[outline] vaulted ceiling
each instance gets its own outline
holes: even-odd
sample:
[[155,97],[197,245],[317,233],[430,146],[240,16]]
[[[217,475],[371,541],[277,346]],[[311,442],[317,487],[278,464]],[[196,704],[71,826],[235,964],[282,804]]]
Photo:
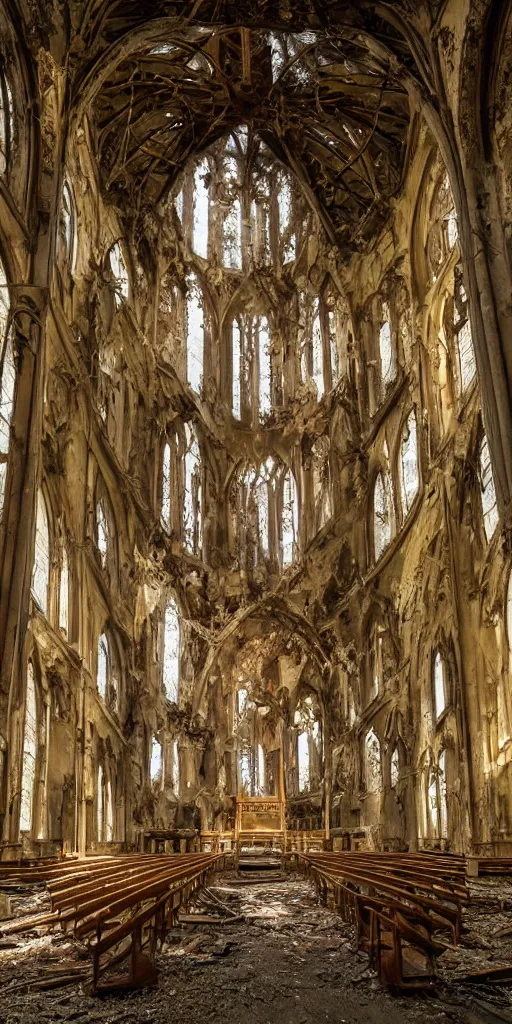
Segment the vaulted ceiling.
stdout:
[[[88,4],[80,32],[89,57],[86,74],[77,77],[78,93],[87,77],[98,80],[93,107],[94,132],[103,188],[121,208],[136,210],[162,199],[187,161],[238,124],[246,124],[264,141],[280,162],[292,169],[321,218],[331,242],[349,253],[369,239],[381,225],[402,182],[413,124],[403,71],[412,74],[415,62],[409,41],[392,22],[393,5],[309,0],[270,0],[231,2],[145,3],[126,0],[122,3]],[[395,4],[407,29],[405,4]]]

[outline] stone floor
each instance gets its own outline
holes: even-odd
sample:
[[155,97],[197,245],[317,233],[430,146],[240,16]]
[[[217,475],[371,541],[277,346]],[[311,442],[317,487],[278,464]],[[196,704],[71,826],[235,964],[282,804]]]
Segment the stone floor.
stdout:
[[0,1024],[35,1024],[42,1021],[102,1022],[106,1024],[204,1024],[412,1024],[434,1024],[439,1021],[461,1024],[499,1024],[512,1020],[512,987],[470,989],[457,982],[457,975],[491,962],[507,962],[508,950],[496,960],[496,945],[485,935],[512,923],[507,898],[500,889],[491,890],[495,914],[489,914],[485,886],[467,924],[468,943],[448,952],[436,992],[423,997],[396,998],[383,991],[368,964],[368,956],[353,949],[351,928],[327,908],[319,906],[314,889],[302,879],[292,878],[272,883],[241,885],[229,876],[217,878],[212,891],[240,918],[232,923],[213,926],[205,922],[174,929],[157,957],[158,979],[154,987],[130,994],[97,998],[89,994],[87,980],[46,992],[34,989],[56,967],[89,970],[87,950],[63,935],[18,937],[10,949],[0,947]]

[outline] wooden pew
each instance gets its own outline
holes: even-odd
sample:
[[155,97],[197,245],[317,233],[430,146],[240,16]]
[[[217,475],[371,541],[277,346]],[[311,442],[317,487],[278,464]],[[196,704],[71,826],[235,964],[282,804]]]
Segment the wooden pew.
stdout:
[[344,918],[355,927],[357,946],[367,949],[383,983],[398,990],[416,989],[431,984],[435,975],[435,958],[447,947],[442,935],[448,931],[454,944],[459,941],[462,905],[468,900],[464,859],[420,854],[397,854],[353,852],[326,853],[312,853],[300,855],[302,866],[315,882],[324,899],[332,892],[335,905]]

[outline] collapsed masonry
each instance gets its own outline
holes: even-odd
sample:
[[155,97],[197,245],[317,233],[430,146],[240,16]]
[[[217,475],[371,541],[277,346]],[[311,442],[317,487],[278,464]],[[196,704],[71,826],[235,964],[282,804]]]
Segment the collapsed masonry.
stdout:
[[109,0],[71,7],[22,1],[0,7],[1,317],[0,486],[3,504],[0,539],[0,796],[4,859],[74,851],[103,853],[142,849],[144,832],[229,832],[235,825],[237,796],[284,798],[288,830],[326,830],[349,846],[511,853],[512,603],[510,521],[512,474],[511,212],[510,19],[491,2],[347,3],[117,4]]

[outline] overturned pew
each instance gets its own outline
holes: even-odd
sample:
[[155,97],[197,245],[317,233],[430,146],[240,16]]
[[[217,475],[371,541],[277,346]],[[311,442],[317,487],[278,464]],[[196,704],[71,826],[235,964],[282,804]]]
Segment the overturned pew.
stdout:
[[464,858],[437,856],[427,854],[333,853],[299,854],[299,863],[315,883],[323,899],[331,893],[336,907],[344,919],[355,926],[357,946],[368,952],[371,962],[377,969],[381,983],[396,991],[416,990],[431,986],[435,980],[435,960],[451,944],[457,944],[460,936],[462,907],[469,899],[465,878]]
[[[153,959],[158,943],[164,941],[167,931],[177,920],[180,907],[185,906],[196,892],[207,884],[212,873],[222,860],[222,854],[193,854],[147,855],[141,854],[112,857],[90,857],[31,867],[1,865],[0,870],[0,883],[21,884],[44,883],[51,897],[51,912],[18,919],[7,923],[0,930],[2,936],[43,927],[51,929],[59,926],[87,943],[92,955],[92,989],[98,993],[148,984],[157,977]],[[123,975],[112,976],[112,971],[124,962],[129,970]]]

